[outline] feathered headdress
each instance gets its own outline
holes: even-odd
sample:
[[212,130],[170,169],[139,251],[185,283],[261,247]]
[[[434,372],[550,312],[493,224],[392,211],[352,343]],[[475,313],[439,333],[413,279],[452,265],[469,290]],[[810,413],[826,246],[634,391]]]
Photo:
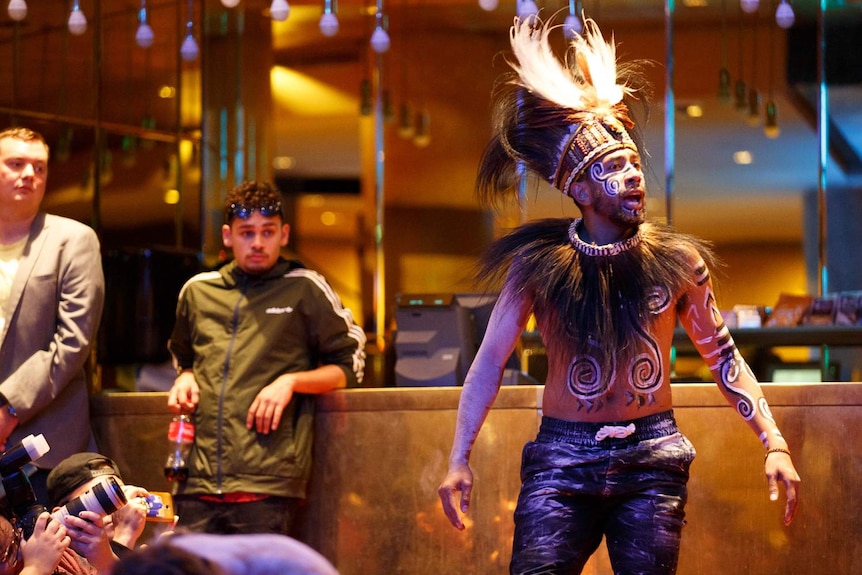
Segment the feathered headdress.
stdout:
[[638,90],[625,76],[642,83],[634,65],[618,67],[613,39],[607,44],[593,19],[585,19],[584,32],[571,39],[567,61],[562,63],[550,48],[549,35],[555,27],[531,17],[524,20],[516,18],[510,32],[510,41],[516,61],[509,63],[516,74],[496,92],[495,135],[487,148],[480,167],[477,183],[480,193],[489,198],[511,187],[517,177],[515,162],[522,162],[564,193],[594,160],[615,149],[625,148],[638,149],[628,130],[634,127],[624,100]]

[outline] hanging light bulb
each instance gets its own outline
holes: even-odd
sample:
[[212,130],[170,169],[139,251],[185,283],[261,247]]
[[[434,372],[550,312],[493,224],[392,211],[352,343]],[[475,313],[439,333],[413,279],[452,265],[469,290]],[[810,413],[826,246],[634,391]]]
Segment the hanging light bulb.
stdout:
[[778,125],[777,116],[777,108],[775,102],[770,99],[766,104],[765,110],[766,110],[764,126],[764,132],[767,137],[773,139],[778,137],[780,133],[780,129]]
[[571,39],[581,34],[583,30],[583,26],[580,17],[575,15],[568,15],[564,22],[563,28],[564,34],[567,39]]
[[727,63],[727,26],[726,1],[722,0],[721,5],[721,46],[720,50],[721,56],[721,64],[719,72],[719,81],[718,94],[719,100],[723,103],[728,103],[731,99],[731,78]]
[[376,27],[371,37],[370,42],[373,50],[378,53],[383,53],[388,51],[391,42],[388,34],[382,27]]
[[83,35],[87,29],[87,20],[83,12],[81,11],[78,0],[75,0],[71,9],[67,23],[67,26],[70,33],[77,36]]
[[189,32],[182,43],[180,51],[183,61],[195,61],[199,54],[199,47],[192,33]]
[[721,66],[719,73],[719,84],[718,97],[723,102],[727,102],[730,100],[731,90],[731,84],[730,73],[726,66]]
[[52,150],[51,156],[61,163],[65,163],[70,159],[71,153],[71,148],[73,136],[73,131],[72,127],[68,126],[61,129],[56,147],[56,151]]
[[745,82],[741,79],[736,81],[734,88],[735,90],[735,106],[737,110],[745,110],[747,106],[746,95],[747,91]]
[[388,89],[383,89],[382,94],[382,111],[384,123],[391,124],[395,116],[394,109],[390,92]]
[[784,29],[792,27],[795,21],[795,15],[791,5],[787,0],[782,0],[776,8],[775,19],[778,26]]
[[336,15],[336,8],[333,7],[333,0],[325,0],[324,5],[324,10],[319,23],[319,27],[323,35],[329,37],[335,36],[338,32],[339,28],[339,22]]
[[286,0],[272,0],[270,7],[270,15],[273,20],[280,21],[284,21],[289,17],[290,7]]
[[370,116],[373,111],[373,106],[372,85],[371,80],[367,78],[363,78],[360,82],[360,115],[365,116]]
[[486,11],[491,11],[495,10],[498,6],[499,2],[498,0],[478,0],[478,3],[481,8]]
[[111,183],[114,177],[113,166],[113,153],[110,149],[106,149],[99,155],[100,171],[100,176],[99,181],[101,185],[107,185]]
[[748,13],[754,13],[758,11],[759,5],[759,0],[740,0],[740,6],[743,12]]
[[136,32],[135,39],[137,45],[142,48],[147,48],[151,47],[154,41],[154,33],[150,25],[146,22],[142,22],[138,27]]
[[240,0],[221,0],[221,3],[224,7],[229,8],[233,8],[237,6],[239,4]]
[[[767,138],[773,139],[778,137],[780,132],[777,119],[777,108],[773,97],[774,91],[775,48],[775,27],[770,27],[769,31],[770,35],[769,39],[770,49],[769,53],[768,98],[765,106],[764,133]],[[776,20],[778,16],[779,9],[776,12]]]
[[376,53],[381,54],[387,51],[390,47],[391,42],[388,34],[384,27],[383,16],[382,12],[379,8],[376,17],[376,26],[370,40],[371,47]]
[[324,13],[321,17],[319,24],[321,32],[324,36],[331,37],[337,35],[339,28],[339,22],[336,15],[331,13]]
[[518,3],[517,8],[518,19],[525,20],[536,17],[538,13],[538,8],[534,0],[517,0]]
[[180,48],[180,53],[183,60],[188,62],[196,60],[199,54],[199,48],[193,34],[193,0],[189,0],[188,7],[188,18],[186,26],[187,30],[186,36]]
[[431,139],[430,132],[430,115],[426,108],[416,114],[415,131],[413,141],[417,147],[427,147],[430,143]]
[[148,22],[146,4],[146,0],[142,0],[140,9],[138,13],[138,17],[139,25],[136,32],[135,39],[137,45],[142,48],[148,48],[153,45],[154,38],[154,34],[152,29]]
[[398,120],[398,128],[397,132],[400,137],[404,139],[411,139],[414,134],[414,125],[412,119],[412,111],[408,103],[402,103],[399,108]]
[[579,15],[578,2],[577,0],[569,0],[569,13],[565,19],[563,26],[563,31],[566,38],[571,39],[581,34],[583,30],[583,24]]
[[10,0],[7,9],[8,14],[13,21],[23,21],[26,17],[28,8],[25,0]]
[[747,122],[750,126],[755,127],[759,125],[760,121],[760,111],[761,97],[759,91],[754,88],[750,88],[748,96],[748,117]]

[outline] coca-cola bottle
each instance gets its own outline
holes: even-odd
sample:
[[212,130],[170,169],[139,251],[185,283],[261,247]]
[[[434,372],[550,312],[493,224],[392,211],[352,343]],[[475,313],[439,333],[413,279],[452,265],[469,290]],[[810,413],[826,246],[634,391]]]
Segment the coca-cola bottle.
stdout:
[[169,450],[164,469],[165,477],[170,481],[185,481],[188,476],[188,459],[191,447],[194,441],[195,433],[195,427],[189,415],[185,414],[174,415],[169,425],[167,437],[168,437]]

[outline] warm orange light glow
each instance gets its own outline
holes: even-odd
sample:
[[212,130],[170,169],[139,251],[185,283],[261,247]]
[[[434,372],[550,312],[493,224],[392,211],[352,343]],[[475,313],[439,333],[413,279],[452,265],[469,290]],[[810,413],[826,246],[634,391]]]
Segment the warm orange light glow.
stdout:
[[357,97],[340,90],[290,68],[277,66],[272,68],[270,76],[273,98],[275,103],[285,108],[292,113],[305,115],[328,116],[355,115],[358,104]]
[[170,205],[175,205],[179,203],[180,197],[180,192],[176,189],[170,189],[165,192],[164,199],[164,203]]

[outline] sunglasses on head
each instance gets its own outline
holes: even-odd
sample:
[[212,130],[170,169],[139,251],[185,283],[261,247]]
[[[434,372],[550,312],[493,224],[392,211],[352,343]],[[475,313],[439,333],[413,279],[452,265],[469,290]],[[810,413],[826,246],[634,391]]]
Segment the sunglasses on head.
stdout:
[[231,220],[235,217],[242,219],[248,219],[254,211],[258,211],[263,217],[282,216],[282,202],[277,202],[272,204],[260,205],[253,205],[249,206],[241,203],[236,202],[231,204],[228,209],[228,219]]

